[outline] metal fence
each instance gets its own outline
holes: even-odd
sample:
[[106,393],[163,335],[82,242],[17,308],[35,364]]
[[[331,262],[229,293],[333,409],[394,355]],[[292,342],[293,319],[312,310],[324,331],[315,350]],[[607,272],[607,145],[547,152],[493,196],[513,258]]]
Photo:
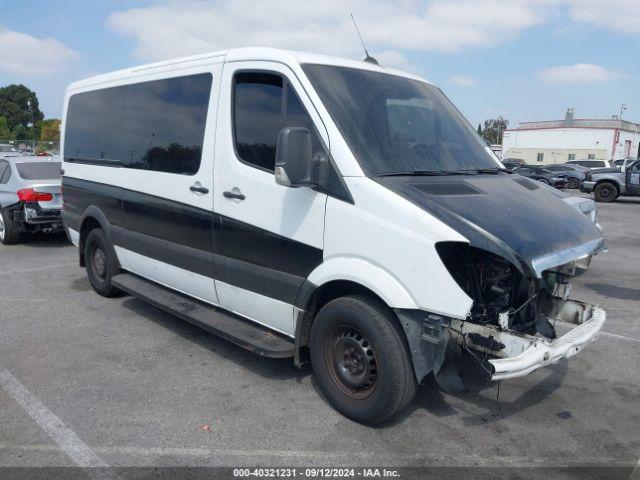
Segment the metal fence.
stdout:
[[26,154],[36,154],[42,152],[58,155],[60,151],[60,141],[44,141],[22,140],[6,140],[0,138],[0,145],[11,145],[16,149]]

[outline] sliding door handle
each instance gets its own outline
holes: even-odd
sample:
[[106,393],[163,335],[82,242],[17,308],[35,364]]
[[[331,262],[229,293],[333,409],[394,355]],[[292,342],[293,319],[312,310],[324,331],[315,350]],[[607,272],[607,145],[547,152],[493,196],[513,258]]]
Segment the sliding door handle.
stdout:
[[224,193],[223,191],[223,196],[230,199],[245,200],[246,196],[239,191],[225,191]]

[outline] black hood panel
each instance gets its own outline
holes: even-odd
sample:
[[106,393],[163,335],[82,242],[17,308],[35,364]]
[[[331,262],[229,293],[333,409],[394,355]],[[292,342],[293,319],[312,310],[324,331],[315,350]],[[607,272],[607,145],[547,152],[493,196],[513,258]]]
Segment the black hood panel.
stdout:
[[528,276],[534,276],[533,260],[557,252],[582,246],[589,242],[603,241],[602,235],[589,218],[578,211],[562,200],[566,195],[531,180],[522,181],[523,177],[513,174],[490,174],[486,175],[447,176],[428,177],[424,176],[375,177],[377,182],[420,207],[442,221],[468,239],[472,246],[490,251],[509,260]]

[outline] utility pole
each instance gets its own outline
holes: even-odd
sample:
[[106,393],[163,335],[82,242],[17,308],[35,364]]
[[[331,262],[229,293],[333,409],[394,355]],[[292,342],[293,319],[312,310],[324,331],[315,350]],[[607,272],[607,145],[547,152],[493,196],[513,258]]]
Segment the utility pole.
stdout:
[[624,111],[627,109],[627,105],[623,103],[622,105],[621,103],[619,119],[622,120],[622,116]]

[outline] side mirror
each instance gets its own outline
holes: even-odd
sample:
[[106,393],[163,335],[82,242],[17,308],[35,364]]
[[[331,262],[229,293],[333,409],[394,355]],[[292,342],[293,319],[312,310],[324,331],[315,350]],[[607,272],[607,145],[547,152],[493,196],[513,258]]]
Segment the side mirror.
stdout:
[[310,131],[306,128],[300,127],[285,127],[280,131],[277,142],[275,164],[275,180],[277,184],[290,187],[296,187],[310,185],[315,183],[312,178],[312,139]]

